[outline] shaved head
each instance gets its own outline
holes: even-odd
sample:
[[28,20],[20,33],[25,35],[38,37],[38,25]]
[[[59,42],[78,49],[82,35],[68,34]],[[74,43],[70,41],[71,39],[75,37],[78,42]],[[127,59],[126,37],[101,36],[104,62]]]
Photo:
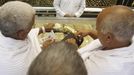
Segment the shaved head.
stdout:
[[21,31],[23,30],[25,31],[29,29],[30,28],[31,28],[35,14],[35,11],[32,6],[26,3],[19,1],[12,1],[8,2],[1,6],[0,11],[1,11],[0,14],[0,28],[3,35],[9,37],[16,38],[18,37],[16,33],[21,30]]
[[125,6],[117,5],[119,6],[115,6],[109,7],[105,9],[98,15],[97,20],[97,30],[100,31],[105,34],[109,32],[110,33],[111,33],[115,36],[117,40],[124,41],[126,41],[131,40],[134,32],[134,12],[129,8]]

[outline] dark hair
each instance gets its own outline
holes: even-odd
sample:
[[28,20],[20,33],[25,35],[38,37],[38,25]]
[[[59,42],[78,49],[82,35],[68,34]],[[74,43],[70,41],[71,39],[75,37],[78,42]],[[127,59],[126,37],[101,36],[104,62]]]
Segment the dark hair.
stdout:
[[77,53],[76,49],[78,49],[77,46],[73,45],[63,41],[55,43],[54,43],[47,48],[39,54],[35,60],[34,60],[29,69],[28,75],[87,75],[87,72],[84,64],[82,59],[78,53]]

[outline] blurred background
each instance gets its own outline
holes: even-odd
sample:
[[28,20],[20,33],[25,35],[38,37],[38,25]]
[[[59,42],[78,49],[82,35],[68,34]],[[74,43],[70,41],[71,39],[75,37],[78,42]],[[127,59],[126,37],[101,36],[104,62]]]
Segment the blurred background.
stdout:
[[[124,2],[124,0],[86,0],[86,6],[89,7],[102,7],[109,6],[117,4],[121,4],[129,6],[133,6],[132,7],[134,6],[133,1],[134,0],[125,0],[128,2]],[[53,0],[20,0],[18,1],[23,1],[29,3],[33,6],[37,6],[46,7],[52,7],[53,5]],[[13,0],[0,0],[0,5],[1,5],[6,2],[9,1],[15,1]]]

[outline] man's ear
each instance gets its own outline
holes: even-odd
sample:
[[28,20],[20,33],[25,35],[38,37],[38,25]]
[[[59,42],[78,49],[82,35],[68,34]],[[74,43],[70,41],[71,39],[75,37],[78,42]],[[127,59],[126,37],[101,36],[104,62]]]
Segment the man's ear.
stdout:
[[114,35],[113,34],[108,32],[106,35],[106,41],[107,43],[111,43],[113,41],[114,37]]
[[27,34],[24,30],[19,30],[17,33],[18,39],[23,40],[26,38]]

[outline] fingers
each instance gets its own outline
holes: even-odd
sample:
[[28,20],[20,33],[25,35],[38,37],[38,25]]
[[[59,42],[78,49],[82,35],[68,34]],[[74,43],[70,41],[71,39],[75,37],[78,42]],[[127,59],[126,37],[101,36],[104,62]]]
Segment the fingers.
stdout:
[[56,25],[53,23],[49,23],[46,25],[44,25],[46,33],[47,32],[49,32],[54,29],[52,28]]
[[78,32],[74,35],[78,35],[76,36],[81,35],[83,37],[87,36],[89,32],[87,31],[76,31]]
[[55,42],[55,40],[49,39],[50,40],[46,40],[43,44],[43,48],[47,48],[48,47],[53,43]]

